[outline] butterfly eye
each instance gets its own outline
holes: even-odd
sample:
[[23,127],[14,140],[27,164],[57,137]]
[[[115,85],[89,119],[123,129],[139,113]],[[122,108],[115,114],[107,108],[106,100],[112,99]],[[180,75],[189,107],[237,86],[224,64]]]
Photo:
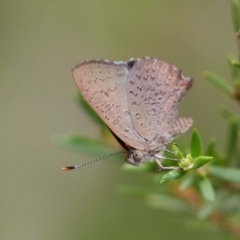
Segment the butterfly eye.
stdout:
[[136,151],[133,152],[133,157],[136,162],[140,162],[142,160],[143,154],[142,152],[136,150]]

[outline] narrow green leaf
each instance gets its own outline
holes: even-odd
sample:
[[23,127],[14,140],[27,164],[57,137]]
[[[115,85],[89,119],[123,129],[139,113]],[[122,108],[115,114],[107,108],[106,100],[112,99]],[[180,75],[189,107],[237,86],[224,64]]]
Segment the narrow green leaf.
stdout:
[[215,159],[212,160],[212,163],[216,163],[216,164],[220,165],[225,163],[225,157],[220,153],[216,150],[216,138],[215,140],[214,138],[210,140],[207,147],[206,154],[207,156],[211,156]]
[[210,156],[200,156],[196,158],[195,158],[192,165],[192,168],[199,168],[206,164],[211,160],[214,158]]
[[233,111],[228,108],[224,106],[221,106],[219,112],[219,114],[223,117],[228,120],[230,118],[235,116],[236,115],[232,112]]
[[235,32],[238,32],[240,27],[240,9],[239,0],[232,0],[231,3],[231,7],[232,19],[233,25]]
[[236,79],[240,77],[239,71],[240,67],[240,64],[237,57],[235,55],[231,54],[229,54],[227,59],[228,59],[229,66],[231,71],[232,80]]
[[101,127],[105,126],[105,124],[98,115],[90,106],[84,99],[78,91],[75,95],[76,99],[77,100],[79,104],[93,120],[93,121]]
[[214,202],[215,200],[215,193],[212,185],[210,180],[205,176],[205,177],[198,178],[200,179],[197,181],[199,189],[201,195],[206,201],[210,202]]
[[231,60],[231,64],[237,68],[235,69],[239,69],[240,68],[240,64],[238,60]]
[[168,181],[172,181],[177,179],[181,177],[185,174],[185,171],[181,170],[172,170],[163,175],[163,177],[161,179],[160,183],[163,183]]
[[231,160],[233,156],[234,156],[237,149],[238,139],[239,124],[239,120],[235,117],[231,117],[229,120],[228,131],[227,150],[226,148],[226,162],[232,161]]
[[148,194],[146,198],[146,204],[150,207],[160,209],[162,210],[176,213],[176,212],[192,214],[192,209],[186,203],[175,197],[169,196],[165,194]]
[[231,95],[232,95],[232,91],[233,93],[231,86],[228,85],[224,79],[223,79],[219,76],[214,73],[210,72],[207,72],[207,71],[203,73],[203,77],[214,85],[221,91],[226,94]]
[[211,165],[207,170],[209,174],[222,180],[228,181],[231,182],[240,183],[240,169],[231,168],[221,167],[213,165]]
[[197,217],[200,219],[207,219],[215,209],[215,205],[209,202],[206,202],[199,210],[197,214]]
[[213,139],[209,139],[211,140],[209,141],[207,146],[206,155],[210,156],[214,156],[215,152],[216,143],[216,139],[215,138],[211,138]]
[[184,158],[183,154],[182,153],[176,145],[173,144],[172,143],[170,148],[173,153],[176,157],[177,159],[181,159]]
[[191,145],[191,154],[193,158],[195,158],[201,155],[202,149],[202,145],[200,136],[196,129],[194,129],[192,134]]
[[240,90],[239,91],[240,87],[240,78],[236,78],[234,81],[234,88],[235,92],[239,92]]
[[195,176],[191,174],[189,174],[185,176],[181,182],[179,187],[180,191],[184,191],[188,188],[193,184],[195,180]]
[[104,141],[85,137],[77,135],[65,135],[67,136],[63,136],[55,138],[54,141],[56,144],[60,146],[68,149],[73,150],[86,154],[93,156],[97,156],[99,157],[108,153],[114,152],[113,151],[113,149],[107,144]]
[[155,171],[156,173],[156,163],[154,162],[150,162],[148,163],[149,162],[145,163],[139,166],[135,166],[128,163],[125,163],[122,168],[123,168],[123,170],[136,172],[141,171],[139,172],[144,171]]

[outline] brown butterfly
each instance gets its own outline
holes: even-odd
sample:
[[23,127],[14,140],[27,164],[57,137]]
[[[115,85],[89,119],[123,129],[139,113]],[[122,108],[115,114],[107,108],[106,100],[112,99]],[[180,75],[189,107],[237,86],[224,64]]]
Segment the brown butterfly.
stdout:
[[[193,84],[192,78],[182,76],[182,71],[173,65],[151,57],[145,57],[141,59],[131,59],[127,62],[116,62],[104,60],[93,60],[85,61],[75,66],[72,71],[76,83],[83,97],[105,123],[119,142],[127,151],[127,162],[134,165],[139,165],[145,162],[155,161],[159,169],[176,169],[179,167],[173,166],[163,167],[161,163],[166,146],[176,137],[189,129],[193,123],[192,118],[177,118],[177,109],[183,97]],[[66,167],[63,170],[75,169],[83,165]],[[93,160],[98,161],[99,159]]]

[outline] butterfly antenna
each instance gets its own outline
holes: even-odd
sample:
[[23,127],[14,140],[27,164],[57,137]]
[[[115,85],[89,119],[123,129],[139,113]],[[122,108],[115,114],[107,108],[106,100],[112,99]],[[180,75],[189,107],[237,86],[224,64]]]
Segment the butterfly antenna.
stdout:
[[83,167],[90,164],[94,163],[105,158],[115,155],[122,153],[127,153],[124,151],[120,151],[122,152],[118,152],[106,155],[107,156],[100,157],[91,161],[84,163],[80,165],[70,166],[63,167],[61,170],[64,171],[72,170]]

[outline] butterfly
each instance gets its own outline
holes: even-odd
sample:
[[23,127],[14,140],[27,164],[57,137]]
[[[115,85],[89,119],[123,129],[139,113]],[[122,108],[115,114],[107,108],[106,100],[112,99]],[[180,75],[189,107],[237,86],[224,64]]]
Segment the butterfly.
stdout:
[[[172,166],[164,167],[162,164],[163,154],[167,145],[175,138],[179,135],[186,132],[193,125],[193,119],[185,117],[177,118],[178,107],[182,99],[193,84],[193,79],[182,76],[182,71],[173,65],[152,57],[145,57],[141,59],[131,59],[127,62],[120,61],[116,62],[105,60],[87,60],[75,66],[72,71],[75,82],[83,97],[92,108],[105,123],[118,141],[127,151],[126,162],[137,166],[145,162],[155,161],[159,170],[168,169],[175,169],[178,167]],[[73,169],[75,167],[67,167],[63,170]]]

